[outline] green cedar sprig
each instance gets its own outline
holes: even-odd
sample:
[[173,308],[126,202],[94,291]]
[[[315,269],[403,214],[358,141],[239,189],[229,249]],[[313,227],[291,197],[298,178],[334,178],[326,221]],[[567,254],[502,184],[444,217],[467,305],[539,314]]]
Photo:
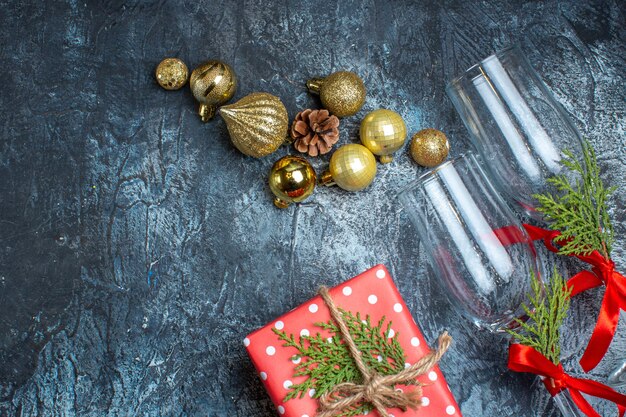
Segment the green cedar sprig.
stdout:
[[520,331],[508,330],[506,331],[522,344],[532,347],[556,365],[560,364],[560,328],[567,314],[570,304],[571,289],[567,285],[566,281],[555,268],[548,285],[545,289],[540,279],[533,272],[531,278],[531,292],[527,295],[530,305],[524,303],[522,306],[529,320],[525,321],[519,319],[515,320],[520,326]]
[[583,161],[577,160],[570,151],[564,151],[566,157],[561,162],[566,168],[580,175],[573,186],[565,175],[559,175],[546,180],[556,188],[558,195],[549,193],[535,195],[539,203],[539,210],[551,224],[551,228],[561,232],[560,236],[556,238],[555,242],[561,244],[559,253],[565,255],[587,255],[597,249],[606,259],[610,259],[611,247],[614,241],[613,229],[607,207],[607,201],[610,195],[617,188],[613,187],[606,188],[602,182],[595,152],[592,146],[585,140],[583,144]]
[[[313,398],[318,398],[330,391],[337,385],[345,382],[362,383],[362,377],[347,347],[343,342],[340,331],[336,324],[331,320],[314,324],[332,334],[331,338],[318,334],[296,338],[293,334],[289,335],[284,331],[273,328],[274,333],[284,342],[283,346],[296,348],[298,353],[290,359],[295,360],[300,359],[300,363],[295,368],[294,377],[303,376],[308,378],[300,383],[292,385],[284,401],[297,397],[301,398],[312,389],[316,389]],[[387,322],[384,316],[376,325],[372,325],[369,315],[363,319],[361,314],[339,309],[353,339],[356,345],[363,354],[363,361],[369,368],[382,375],[394,374],[404,369],[406,354],[397,339],[398,333],[389,338],[392,322]],[[342,417],[358,416],[374,410],[370,403],[362,403],[338,415]]]

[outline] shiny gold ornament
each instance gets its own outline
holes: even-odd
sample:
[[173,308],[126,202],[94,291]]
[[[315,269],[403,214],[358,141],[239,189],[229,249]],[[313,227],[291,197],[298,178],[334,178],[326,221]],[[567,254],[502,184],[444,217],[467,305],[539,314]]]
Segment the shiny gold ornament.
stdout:
[[287,136],[288,124],[288,115],[285,107],[279,98],[268,93],[258,92],[251,94],[232,104],[220,107],[220,114],[226,123],[233,145],[243,153],[250,156],[258,158],[272,153],[284,142]]
[[313,78],[307,82],[307,87],[312,93],[319,94],[323,107],[331,112],[330,113],[338,117],[344,117],[356,114],[364,104],[366,95],[366,90],[363,81],[357,74],[347,71],[338,71],[324,78]]
[[413,135],[410,146],[410,152],[413,159],[420,165],[427,167],[433,167],[438,165],[446,159],[450,148],[448,140],[444,133],[436,129],[429,128],[420,131]]
[[332,156],[330,162],[329,170],[323,173],[320,179],[320,183],[328,186],[337,184],[340,188],[349,191],[359,191],[369,186],[374,179],[377,171],[376,161],[374,155],[364,146],[357,144],[346,144],[335,151]]
[[270,170],[269,179],[269,185],[271,190],[275,196],[274,203],[277,208],[286,208],[291,203],[295,203],[303,201],[309,197],[313,192],[316,184],[316,175],[314,170],[310,163],[302,157],[287,155],[276,162]]
[[388,163],[392,161],[392,154],[403,146],[406,138],[406,126],[401,116],[397,113],[393,111],[385,109],[378,109],[367,114],[361,123],[360,128],[360,138],[362,143],[374,154],[380,156],[380,163]]
[[237,81],[235,73],[230,66],[225,63],[216,60],[212,60],[204,63],[199,66],[191,72],[190,83],[190,88],[196,100],[200,103],[199,110],[199,115],[204,123],[214,117],[217,107],[225,103],[231,99],[235,93],[237,86]]
[[187,81],[188,75],[188,69],[184,62],[177,58],[166,58],[160,62],[155,71],[155,77],[159,85],[166,90],[177,90],[184,86]]

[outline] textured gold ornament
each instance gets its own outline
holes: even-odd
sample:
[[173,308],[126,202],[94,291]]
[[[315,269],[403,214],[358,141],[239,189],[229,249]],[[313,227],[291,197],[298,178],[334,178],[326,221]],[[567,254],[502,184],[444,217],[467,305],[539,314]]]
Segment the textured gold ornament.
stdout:
[[278,208],[286,208],[291,203],[295,203],[303,201],[309,197],[313,192],[316,184],[316,175],[314,170],[310,163],[305,159],[297,156],[287,155],[276,162],[270,170],[269,179],[269,185],[271,190],[275,196],[274,203]]
[[314,78],[306,82],[308,89],[313,93],[319,94],[323,107],[331,112],[330,113],[338,117],[344,117],[356,114],[364,104],[366,95],[366,90],[363,81],[357,74],[347,71],[338,71],[324,78]]
[[235,93],[237,86],[237,81],[235,73],[229,65],[220,61],[214,60],[203,63],[191,72],[190,83],[190,88],[196,100],[200,103],[199,112],[202,121],[206,122],[214,117],[217,107],[225,103],[231,99]]
[[410,146],[410,152],[413,159],[420,165],[427,167],[433,167],[438,165],[446,159],[450,148],[448,140],[444,133],[436,129],[429,128],[420,131],[413,135]]
[[220,114],[225,121],[228,129],[231,141],[235,147],[245,154],[257,158],[273,153],[287,139],[288,121],[287,110],[279,98],[268,93],[258,92],[251,94],[232,104],[220,107]]
[[403,146],[406,138],[406,126],[401,116],[397,113],[391,110],[383,109],[378,109],[367,114],[361,123],[360,128],[360,138],[362,143],[374,154],[380,156],[380,163],[388,163],[392,161],[392,154]]
[[178,90],[186,84],[188,76],[188,69],[184,62],[177,58],[166,58],[160,62],[155,71],[155,77],[159,85],[166,90]]
[[321,183],[328,186],[335,184],[341,188],[348,191],[359,191],[369,186],[374,180],[377,170],[376,161],[374,155],[364,146],[357,144],[346,144],[339,148],[333,154],[330,161],[329,170],[323,173],[320,179]]

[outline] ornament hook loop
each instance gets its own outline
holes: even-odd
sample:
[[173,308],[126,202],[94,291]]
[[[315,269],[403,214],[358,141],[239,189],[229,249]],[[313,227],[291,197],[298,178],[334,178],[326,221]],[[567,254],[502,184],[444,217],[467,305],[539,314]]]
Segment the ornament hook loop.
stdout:
[[324,82],[324,78],[317,77],[309,79],[306,83],[307,89],[312,93],[319,95],[321,89]]

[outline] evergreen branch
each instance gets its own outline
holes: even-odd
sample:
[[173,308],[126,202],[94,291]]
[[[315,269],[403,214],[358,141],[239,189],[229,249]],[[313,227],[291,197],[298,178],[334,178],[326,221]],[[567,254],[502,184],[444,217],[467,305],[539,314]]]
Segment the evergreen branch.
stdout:
[[583,141],[582,161],[576,159],[571,151],[564,150],[565,157],[561,162],[563,166],[579,176],[572,185],[565,174],[558,175],[547,180],[556,190],[556,194],[549,193],[534,195],[539,203],[538,211],[542,212],[551,224],[551,228],[562,233],[556,238],[555,242],[560,244],[559,253],[565,255],[587,255],[594,251],[600,252],[606,259],[610,258],[611,247],[614,241],[613,227],[608,213],[607,202],[610,195],[615,191],[615,187],[606,188],[602,182],[595,152],[588,141]]
[[528,323],[519,319],[514,320],[520,325],[521,331],[507,330],[507,332],[521,344],[532,347],[551,361],[557,366],[560,362],[560,328],[566,317],[570,302],[571,289],[567,285],[566,281],[555,268],[548,287],[544,289],[539,277],[532,273],[531,280],[531,292],[527,295],[529,304],[524,303],[522,307],[529,318]]
[[[294,377],[307,377],[303,382],[292,385],[284,401],[302,397],[312,389],[316,390],[312,398],[318,398],[331,391],[337,385],[345,382],[362,383],[362,376],[347,347],[343,342],[339,328],[333,321],[314,323],[318,327],[332,334],[332,337],[325,337],[318,333],[311,336],[301,336],[296,340],[295,336],[274,328],[273,332],[284,342],[283,346],[294,348],[299,352],[290,358],[301,360],[295,368]],[[384,316],[376,325],[372,325],[369,314],[363,320],[360,314],[339,309],[352,337],[362,356],[364,363],[378,374],[385,375],[395,374],[403,370],[406,358],[404,351],[398,340],[398,331],[390,338],[392,322],[387,322]],[[362,415],[374,410],[370,403],[361,403],[343,412],[339,417],[348,417]]]

